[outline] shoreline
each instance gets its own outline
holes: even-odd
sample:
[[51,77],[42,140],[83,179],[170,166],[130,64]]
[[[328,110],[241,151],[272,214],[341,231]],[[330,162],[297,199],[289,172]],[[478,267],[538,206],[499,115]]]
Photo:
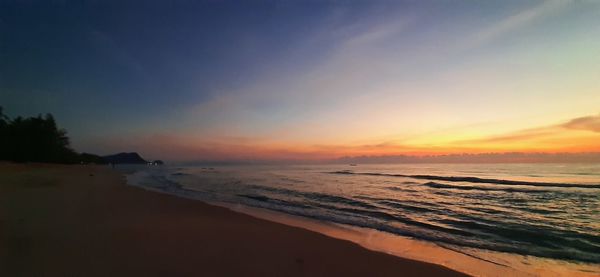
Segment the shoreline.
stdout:
[[20,164],[0,163],[0,226],[0,244],[5,246],[0,252],[0,275],[13,276],[33,276],[42,274],[48,276],[81,275],[89,276],[154,275],[261,275],[312,276],[316,275],[361,276],[369,275],[390,276],[399,274],[437,276],[465,276],[465,274],[434,264],[408,259],[370,250],[354,242],[334,238],[314,231],[261,219],[225,208],[162,193],[146,191],[126,184],[123,174],[102,166],[74,166],[39,164]]
[[[320,233],[332,238],[353,242],[367,249],[388,254],[402,258],[440,265],[473,276],[597,276],[600,272],[600,267],[593,264],[579,264],[557,260],[486,250],[464,248],[466,247],[454,249],[431,242],[393,234],[373,229],[321,221],[264,209],[240,205],[223,205],[215,203],[208,204],[225,207],[236,212],[247,214],[251,216]],[[472,254],[470,250],[474,250],[477,252]]]
[[216,202],[198,198],[190,194],[167,191],[139,184],[135,172],[126,172],[129,185],[147,190],[176,196],[226,208],[233,211],[246,214],[258,218],[320,233],[336,239],[350,241],[370,250],[385,253],[403,258],[441,265],[457,271],[476,276],[597,276],[600,272],[600,266],[588,263],[582,263],[546,258],[465,247],[439,244],[431,241],[417,239],[368,228],[360,227],[315,219],[273,210],[236,203]]

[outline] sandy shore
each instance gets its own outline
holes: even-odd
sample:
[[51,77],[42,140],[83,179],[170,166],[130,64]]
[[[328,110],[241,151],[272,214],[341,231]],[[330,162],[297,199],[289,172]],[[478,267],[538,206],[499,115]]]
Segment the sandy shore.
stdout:
[[461,276],[464,275],[438,265],[405,259],[382,253],[368,250],[352,242],[336,239],[311,231],[264,220],[203,203],[126,186],[122,175],[106,167],[46,165],[19,165],[0,163],[0,264],[0,276],[157,276],[215,276]]

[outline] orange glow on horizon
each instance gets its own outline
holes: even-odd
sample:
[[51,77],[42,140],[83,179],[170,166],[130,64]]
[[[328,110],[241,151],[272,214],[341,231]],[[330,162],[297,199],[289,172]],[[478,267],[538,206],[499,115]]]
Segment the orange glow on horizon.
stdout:
[[[476,130],[450,130],[436,134],[428,133],[421,135],[395,139],[391,138],[367,139],[368,134],[346,135],[342,137],[367,137],[359,141],[322,142],[307,140],[296,140],[276,139],[275,135],[268,139],[264,138],[226,137],[209,138],[198,135],[154,135],[135,139],[144,142],[135,146],[140,152],[149,153],[156,156],[184,160],[224,161],[229,160],[323,160],[356,156],[393,156],[397,155],[424,156],[458,154],[473,154],[517,152],[526,153],[579,153],[600,152],[600,132],[596,129],[600,116],[596,116],[585,122],[580,119],[561,124],[550,125],[498,134],[491,134]],[[123,145],[124,149],[135,147]]]

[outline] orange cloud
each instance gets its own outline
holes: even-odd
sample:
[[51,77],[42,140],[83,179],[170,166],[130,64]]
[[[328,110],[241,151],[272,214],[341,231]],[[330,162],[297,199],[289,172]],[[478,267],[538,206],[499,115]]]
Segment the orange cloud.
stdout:
[[509,142],[530,140],[553,135],[557,131],[555,127],[542,127],[540,128],[536,128],[517,131],[506,134],[494,136],[478,139],[466,141],[472,143],[488,143]]
[[596,115],[598,116],[589,116],[576,118],[569,121],[565,123],[560,125],[561,126],[565,128],[579,130],[584,130],[596,132],[600,132],[600,115]]
[[448,145],[467,145],[473,148],[484,149],[490,151],[523,151],[527,152],[536,151],[552,152],[561,151],[569,152],[582,151],[600,151],[600,116],[587,116],[571,119],[565,123],[521,130],[503,134],[468,140],[456,141]]

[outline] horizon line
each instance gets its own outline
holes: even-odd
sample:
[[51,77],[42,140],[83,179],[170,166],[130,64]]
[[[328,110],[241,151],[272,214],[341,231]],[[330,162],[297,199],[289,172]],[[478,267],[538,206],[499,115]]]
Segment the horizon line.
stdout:
[[302,159],[289,158],[285,159],[262,159],[258,158],[236,159],[208,160],[193,160],[169,161],[179,164],[257,164],[286,163],[291,164],[314,163],[404,163],[600,163],[600,152],[498,152],[472,153],[464,152],[466,153],[417,155],[411,154],[369,155],[345,156],[341,156],[333,158]]

